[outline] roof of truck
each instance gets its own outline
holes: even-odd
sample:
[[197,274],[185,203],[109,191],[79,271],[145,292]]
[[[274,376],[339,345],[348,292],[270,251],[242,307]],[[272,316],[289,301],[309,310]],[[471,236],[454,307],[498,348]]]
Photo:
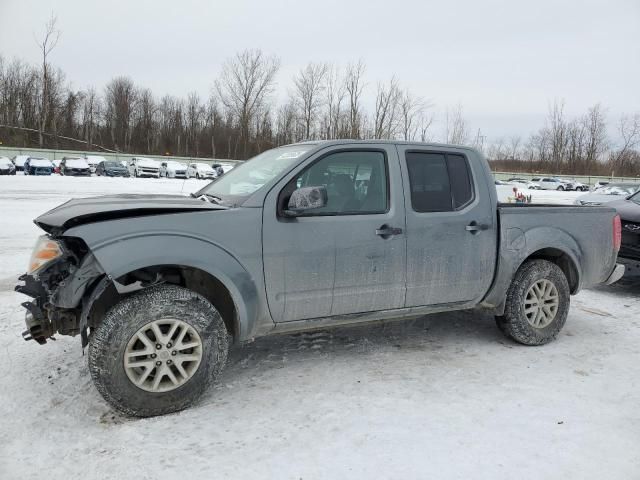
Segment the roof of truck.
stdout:
[[320,146],[325,145],[354,144],[383,144],[406,145],[418,146],[422,147],[449,148],[463,149],[467,150],[476,151],[476,149],[472,147],[460,145],[411,141],[394,140],[372,139],[360,140],[346,139],[337,139],[335,140],[312,140],[299,142],[281,146],[308,145],[316,145]]

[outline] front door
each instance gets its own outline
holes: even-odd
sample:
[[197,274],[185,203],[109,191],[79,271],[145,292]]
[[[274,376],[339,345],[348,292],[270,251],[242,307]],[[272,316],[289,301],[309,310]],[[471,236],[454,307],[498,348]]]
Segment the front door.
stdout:
[[[401,174],[396,148],[391,145],[342,145],[320,151],[289,175],[267,195],[264,206],[263,221],[263,254],[266,290],[270,311],[274,321],[280,322],[400,308],[404,305],[406,255],[404,205],[401,186]],[[304,186],[325,186],[329,200],[325,207],[296,218],[287,218],[277,213],[287,201],[292,190]]]
[[407,249],[407,280],[406,307],[477,301],[485,295],[492,281],[496,262],[497,238],[493,197],[485,180],[490,173],[483,171],[484,164],[476,157],[469,158],[456,150],[420,148],[398,145],[405,182]]

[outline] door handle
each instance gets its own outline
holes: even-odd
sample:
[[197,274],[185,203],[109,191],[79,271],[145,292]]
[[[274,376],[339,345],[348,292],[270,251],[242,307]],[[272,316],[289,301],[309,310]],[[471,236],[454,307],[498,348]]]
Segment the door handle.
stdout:
[[375,234],[385,239],[395,235],[399,235],[403,232],[402,228],[391,227],[386,224],[384,224],[375,230]]
[[477,234],[478,232],[487,230],[489,229],[489,225],[485,224],[479,224],[475,221],[472,221],[470,224],[465,227],[466,231],[467,231],[473,234]]

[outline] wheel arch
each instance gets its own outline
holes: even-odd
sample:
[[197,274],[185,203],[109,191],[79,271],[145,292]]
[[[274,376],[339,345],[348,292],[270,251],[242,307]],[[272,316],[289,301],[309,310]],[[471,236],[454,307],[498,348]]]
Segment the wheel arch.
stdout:
[[483,301],[481,305],[493,309],[498,316],[503,314],[507,291],[518,269],[526,262],[533,259],[542,259],[550,261],[559,266],[565,275],[569,284],[571,295],[577,293],[581,289],[582,275],[580,260],[583,256],[581,250],[575,239],[566,232],[558,228],[548,227],[538,227],[527,231],[522,235],[523,239],[517,248],[503,243],[500,250],[496,280]]
[[167,283],[180,285],[200,293],[219,309],[229,331],[237,342],[251,337],[256,325],[259,298],[256,284],[248,272],[235,257],[215,244],[196,238],[177,235],[154,235],[123,239],[90,247],[106,275],[94,281],[91,290],[84,298],[80,323],[81,328],[95,323],[106,310],[125,295],[158,283]]

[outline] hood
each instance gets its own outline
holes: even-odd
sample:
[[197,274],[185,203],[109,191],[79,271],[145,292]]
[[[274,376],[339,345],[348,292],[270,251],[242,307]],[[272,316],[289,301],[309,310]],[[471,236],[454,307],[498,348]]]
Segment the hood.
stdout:
[[203,201],[196,198],[177,195],[134,195],[126,194],[77,199],[73,199],[49,211],[35,219],[33,222],[48,233],[56,233],[74,226],[101,221],[140,216],[155,215],[204,210],[225,210],[227,207]]
[[591,193],[579,196],[576,200],[576,203],[583,204],[592,202],[601,204],[624,200],[627,195],[616,195],[606,194]]
[[634,222],[640,222],[640,205],[630,200],[623,200],[625,199],[609,203],[606,205],[615,208],[618,214],[620,214],[622,220]]

